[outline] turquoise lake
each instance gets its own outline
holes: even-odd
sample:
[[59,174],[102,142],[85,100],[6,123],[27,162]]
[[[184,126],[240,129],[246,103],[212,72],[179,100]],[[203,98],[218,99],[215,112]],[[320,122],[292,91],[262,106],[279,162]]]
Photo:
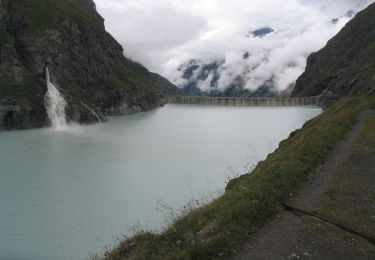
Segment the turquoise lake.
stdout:
[[103,252],[124,235],[129,235],[134,227],[142,227],[146,229],[159,229],[164,225],[166,217],[163,213],[167,206],[178,210],[191,201],[210,200],[223,191],[228,179],[246,173],[257,163],[277,148],[279,142],[288,137],[292,131],[301,127],[307,121],[323,112],[318,107],[235,107],[168,105],[154,111],[121,117],[110,117],[108,122],[98,125],[68,127],[63,131],[44,129],[4,132],[0,134],[0,259],[18,260],[29,259],[87,259]]

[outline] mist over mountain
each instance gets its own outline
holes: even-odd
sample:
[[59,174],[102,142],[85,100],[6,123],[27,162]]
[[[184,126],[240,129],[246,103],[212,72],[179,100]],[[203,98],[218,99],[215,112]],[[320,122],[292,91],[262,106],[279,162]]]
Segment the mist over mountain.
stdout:
[[356,15],[335,37],[331,39],[325,47],[317,52],[310,55],[307,61],[307,66],[305,72],[298,78],[295,88],[293,92],[293,96],[311,96],[323,94],[332,95],[338,97],[346,95],[357,95],[375,93],[375,3]]
[[[185,94],[212,95],[243,95],[248,96],[289,94],[296,80],[304,71],[308,55],[324,47],[328,40],[338,33],[354,14],[368,6],[372,1],[365,0],[357,1],[348,0],[330,1],[293,0],[281,1],[240,0],[223,5],[218,1],[212,0],[200,1],[196,0],[190,1],[183,0],[176,2],[165,0],[155,2],[129,0],[126,4],[118,0],[105,1],[98,0],[99,11],[107,18],[106,23],[108,29],[126,46],[125,51],[131,58],[140,61],[152,70],[165,76],[179,87]],[[125,16],[129,23],[121,23]],[[130,39],[126,35],[136,35]]]

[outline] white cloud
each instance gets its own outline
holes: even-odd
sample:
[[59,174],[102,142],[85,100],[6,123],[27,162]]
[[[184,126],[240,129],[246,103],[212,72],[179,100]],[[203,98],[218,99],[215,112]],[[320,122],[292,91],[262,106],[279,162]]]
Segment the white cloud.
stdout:
[[[241,75],[247,80],[245,86],[250,89],[255,89],[273,76],[277,88],[282,90],[295,81],[298,76],[303,72],[308,54],[318,50],[345,25],[349,18],[344,15],[350,10],[358,11],[374,1],[366,0],[338,0],[334,1],[316,0],[236,0],[232,1],[210,0],[96,0],[98,10],[106,20],[106,27],[124,47],[126,55],[144,64],[148,68],[161,74],[180,85],[186,83],[177,69],[180,65],[192,59],[213,61],[225,59],[225,63],[220,67],[221,76],[218,83],[218,89],[225,89],[236,76]],[[245,37],[250,30],[254,30],[269,25],[275,32],[262,38]],[[209,88],[209,81],[200,81],[198,85],[203,89]],[[248,52],[252,55],[247,59],[243,59],[244,52]],[[334,25],[331,21],[335,18],[341,18]]]

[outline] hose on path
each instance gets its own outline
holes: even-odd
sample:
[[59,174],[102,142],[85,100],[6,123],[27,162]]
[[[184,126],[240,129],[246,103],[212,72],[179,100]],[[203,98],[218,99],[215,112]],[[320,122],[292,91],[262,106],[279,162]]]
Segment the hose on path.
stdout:
[[331,220],[329,220],[325,218],[314,213],[310,212],[300,209],[294,207],[285,203],[281,203],[284,209],[293,213],[298,213],[309,216],[313,217],[322,221],[333,225],[337,227],[354,235],[359,236],[367,240],[374,245],[375,245],[375,238],[372,237],[361,232],[343,225]]

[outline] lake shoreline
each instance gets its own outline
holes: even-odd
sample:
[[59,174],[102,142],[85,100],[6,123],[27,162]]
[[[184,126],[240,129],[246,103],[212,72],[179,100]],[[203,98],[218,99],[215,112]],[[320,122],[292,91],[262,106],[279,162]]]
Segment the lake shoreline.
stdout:
[[138,234],[122,242],[104,255],[106,259],[138,259],[152,257],[162,258],[213,259],[231,255],[237,250],[239,245],[280,210],[280,202],[286,200],[302,188],[309,175],[321,165],[330,153],[345,136],[355,123],[358,112],[374,106],[374,99],[367,97],[360,98],[344,98],[321,115],[305,124],[304,128],[290,135],[288,139],[281,142],[278,149],[269,155],[266,160],[258,164],[252,174],[238,178],[229,185],[225,194],[204,207],[195,209],[188,214],[176,219],[174,223],[160,233],[142,231]]
[[[0,163],[2,167],[0,189],[0,206],[3,210],[0,216],[0,229],[5,240],[0,242],[0,258],[57,259],[81,259],[104,250],[104,246],[116,243],[116,238],[131,233],[133,225],[139,223],[143,229],[161,230],[165,227],[165,208],[177,211],[193,200],[195,206],[217,197],[217,190],[223,191],[227,181],[248,171],[277,147],[278,143],[310,119],[320,114],[322,109],[311,107],[256,108],[240,107],[198,106],[169,104],[162,108],[127,116],[109,117],[108,123],[93,125],[74,125],[57,129],[50,128],[4,132],[0,132]],[[21,244],[23,249],[15,246]]]

